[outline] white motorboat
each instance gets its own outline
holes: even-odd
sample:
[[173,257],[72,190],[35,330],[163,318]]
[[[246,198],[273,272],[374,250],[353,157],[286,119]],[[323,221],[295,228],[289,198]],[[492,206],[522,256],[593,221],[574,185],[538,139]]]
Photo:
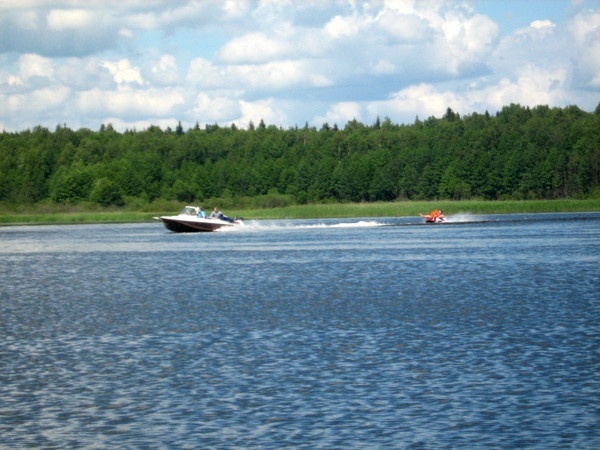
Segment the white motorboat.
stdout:
[[185,206],[181,212],[175,216],[161,216],[159,218],[167,229],[174,232],[206,232],[215,231],[224,227],[229,227],[238,226],[244,222],[241,218],[236,218],[232,219],[223,215],[219,218],[200,217],[200,207],[194,206]]

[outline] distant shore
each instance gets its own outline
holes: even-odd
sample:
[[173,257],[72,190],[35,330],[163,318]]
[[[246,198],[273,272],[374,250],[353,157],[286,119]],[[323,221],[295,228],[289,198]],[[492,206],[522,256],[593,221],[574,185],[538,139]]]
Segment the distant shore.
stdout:
[[[582,200],[562,199],[558,200],[489,201],[479,200],[451,201],[408,201],[361,203],[340,203],[297,205],[276,208],[254,209],[246,209],[226,208],[225,213],[231,216],[239,216],[250,220],[254,219],[262,220],[329,218],[394,217],[417,216],[421,213],[427,213],[433,209],[441,209],[448,215],[463,213],[480,214],[544,213],[549,212],[600,212],[600,199],[586,199]],[[0,211],[0,225],[38,224],[129,223],[151,222],[156,216],[177,214],[179,210],[145,211],[133,211],[124,209],[88,210],[83,207],[72,207],[62,210],[58,208],[54,211],[48,211],[48,207],[40,208],[32,207],[28,212]]]

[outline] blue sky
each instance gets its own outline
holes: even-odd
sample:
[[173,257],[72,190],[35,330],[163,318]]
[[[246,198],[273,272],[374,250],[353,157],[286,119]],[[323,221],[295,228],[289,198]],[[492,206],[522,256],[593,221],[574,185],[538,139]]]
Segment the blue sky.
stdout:
[[560,0],[476,0],[471,3],[479,13],[484,14],[494,19],[498,24],[500,28],[500,32],[504,35],[512,33],[516,30],[527,26],[532,22],[536,20],[549,20],[555,24],[559,24],[564,22],[570,9],[578,3]]
[[368,1],[344,0],[127,0],[53,0],[0,0],[0,130],[17,131],[40,125],[53,129],[57,124],[94,129],[109,123],[119,130],[143,129],[151,125],[174,128],[179,120],[186,127],[209,124],[246,126],[261,121],[283,127],[327,124],[342,126],[354,119],[367,123],[386,117],[397,123],[412,123],[416,117],[442,116],[448,106],[462,115],[496,111],[509,104],[562,106],[575,105],[592,112],[600,101],[600,0],[390,0]]

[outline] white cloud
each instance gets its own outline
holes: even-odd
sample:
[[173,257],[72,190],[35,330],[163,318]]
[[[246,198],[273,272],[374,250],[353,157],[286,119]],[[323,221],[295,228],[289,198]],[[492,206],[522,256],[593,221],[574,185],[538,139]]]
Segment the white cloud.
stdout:
[[280,89],[309,83],[306,77],[306,69],[301,61],[285,60],[287,61],[275,61],[260,65],[232,66],[228,72],[235,79],[239,80],[246,86],[250,88],[263,89]]
[[272,124],[285,123],[287,119],[285,112],[277,107],[275,103],[272,99],[267,99],[253,102],[240,101],[240,106],[241,116],[232,122],[233,123],[240,127],[246,127],[251,121],[256,127],[262,119],[267,124]]
[[517,75],[517,79],[513,81],[507,79],[503,79],[496,85],[486,90],[485,103],[489,105],[494,109],[500,109],[505,105],[512,103],[518,103],[526,105],[551,104],[562,104],[566,96],[564,89],[568,74],[566,69],[560,68],[553,70],[547,70],[536,66],[532,64],[529,64],[519,70]]
[[377,74],[383,75],[392,74],[397,73],[397,69],[395,65],[391,62],[387,60],[381,60],[377,61],[377,62],[373,67],[372,73]]
[[23,81],[17,76],[5,73],[0,73],[0,85],[4,85],[9,87],[16,86],[21,86],[23,85]]
[[570,23],[569,25],[569,29],[577,45],[584,45],[590,42],[597,42],[600,38],[599,29],[600,31],[600,11],[586,11],[576,15]]
[[106,61],[101,65],[106,68],[107,68],[113,77],[114,81],[118,84],[132,83],[136,83],[143,86],[144,81],[140,72],[139,68],[132,67],[130,62],[126,59],[122,59],[116,62]]
[[226,78],[225,72],[211,62],[203,58],[196,58],[190,62],[189,68],[186,77],[186,83],[191,86],[195,86],[205,89],[217,89],[224,84],[230,84],[230,80]]
[[550,27],[555,27],[555,25],[551,21],[546,19],[547,20],[539,20],[533,21],[530,25],[532,28],[539,29]]
[[115,81],[113,76],[105,66],[106,61],[92,57],[83,59],[71,57],[59,60],[55,60],[53,65],[54,75],[52,81],[57,84],[67,86],[76,91],[85,90],[93,88],[107,89],[111,89],[115,87]]
[[11,18],[14,22],[17,27],[30,32],[35,32],[40,26],[41,19],[41,15],[34,11],[25,11],[20,14],[14,14]]
[[323,116],[319,116],[315,117],[314,122],[320,124],[327,123],[331,125],[336,124],[340,126],[344,125],[349,121],[355,120],[362,121],[361,112],[361,105],[357,102],[338,102],[340,103],[333,104],[327,113]]
[[233,19],[242,17],[246,17],[251,11],[251,5],[249,1],[239,0],[223,0],[223,11],[228,19]]
[[325,34],[326,35],[333,39],[340,39],[354,37],[366,26],[365,22],[360,18],[356,16],[336,16],[328,22],[324,28]]
[[577,74],[577,81],[592,88],[596,89],[600,88],[600,10],[593,12],[586,11],[576,15],[569,25],[568,30],[572,37],[573,41],[572,56]]
[[276,39],[270,38],[261,32],[255,32],[231,40],[223,47],[219,53],[219,57],[223,62],[236,64],[253,63],[259,63],[279,59],[289,51],[286,43]]
[[462,109],[463,103],[457,95],[450,91],[444,92],[440,92],[433,85],[424,83],[415,86],[411,86],[395,93],[387,100],[371,102],[366,106],[370,117],[379,115],[394,118],[400,117],[405,121],[411,121],[417,116],[424,118],[431,116],[442,116],[448,107],[459,113]]
[[487,50],[499,32],[497,24],[485,16],[478,14],[468,18],[462,17],[458,18],[454,17],[446,22],[451,25],[444,29],[446,37],[454,50],[466,52],[471,58],[479,56]]
[[443,33],[442,44],[438,47],[436,56],[442,61],[451,75],[459,75],[463,65],[479,61],[484,57],[490,48],[498,33],[498,26],[488,18],[482,15],[475,15],[471,17],[467,17],[452,10],[445,18],[441,26]]
[[172,55],[161,55],[159,59],[152,62],[151,65],[149,77],[154,84],[163,86],[174,85],[181,81],[181,78],[179,74],[176,58]]
[[[477,11],[478,2],[455,0],[384,0],[371,2],[303,0],[209,0],[100,2],[77,0],[36,1],[3,0],[0,5],[0,124],[17,129],[42,123],[54,125],[63,117],[74,118],[92,129],[107,121],[124,126],[167,123],[176,119],[189,123],[236,123],[242,126],[261,120],[291,126],[313,120],[317,126],[324,122],[342,124],[354,119],[372,123],[377,116],[411,122],[416,117],[440,116],[449,107],[462,114],[500,108],[508,103],[564,105],[573,103],[591,111],[596,106],[600,84],[600,10],[594,2],[572,3],[562,21],[546,17],[543,7],[528,26],[501,36],[500,17],[485,16]],[[33,102],[45,102],[46,109]]]
[[19,59],[19,74],[21,79],[26,80],[33,77],[44,77],[49,78],[53,76],[54,70],[53,65],[51,60],[35,54],[24,54]]
[[47,25],[49,30],[54,31],[72,29],[81,29],[93,26],[97,20],[97,16],[92,11],[81,9],[65,10],[59,9],[49,11],[47,18]]
[[199,123],[218,123],[229,122],[240,116],[241,112],[240,103],[236,98],[236,95],[228,92],[225,92],[212,95],[205,93],[201,93],[196,97],[196,101],[192,111],[194,116]]
[[3,105],[3,115],[21,117],[29,115],[38,115],[45,118],[50,112],[55,118],[55,124],[59,121],[61,113],[72,92],[66,87],[62,86],[60,87],[47,87],[30,91],[25,93],[10,95],[0,95],[0,100]]
[[482,112],[486,110],[496,111],[511,103],[517,103],[525,105],[554,104],[562,104],[568,100],[568,94],[564,87],[569,77],[565,68],[548,71],[530,64],[520,69],[514,80],[502,79],[494,83],[480,84],[476,83],[457,89],[439,89],[431,84],[419,84],[402,90],[395,93],[387,100],[368,103],[365,107],[368,112],[369,117],[382,116],[387,116],[409,123],[416,115],[422,119],[432,116],[441,117],[448,107],[464,115],[473,112]]
[[54,110],[59,107],[63,106],[69,97],[71,92],[68,88],[64,86],[58,87],[50,87],[32,91],[27,97],[27,112]]
[[318,86],[326,86],[331,84],[331,80],[308,65],[306,61],[292,60],[273,61],[262,64],[247,64],[218,66],[202,58],[198,58],[191,62],[189,71],[186,77],[189,83],[193,84],[203,89],[215,89],[234,88],[248,92],[254,89],[259,90],[278,90],[295,87]]
[[102,119],[101,124],[111,124],[115,130],[142,130],[150,128],[152,126],[157,126],[164,130],[168,128],[174,129],[180,120],[175,117],[155,117],[139,119],[128,119],[121,116],[107,116]]
[[150,89],[144,90],[137,90],[125,89],[114,91],[105,91],[98,89],[92,89],[80,93],[77,102],[78,106],[83,113],[96,117],[113,116],[131,118],[140,117],[151,117],[172,116],[175,112],[176,107],[185,103],[184,97],[181,92],[169,89],[165,90]]
[[81,55],[88,55],[97,51],[113,47],[116,42],[115,28],[120,20],[119,14],[110,14],[109,10],[101,8],[93,2],[73,1],[51,2],[38,1],[20,2],[16,5],[11,6],[5,2],[0,3],[0,52],[33,53],[48,57]]
[[384,32],[386,37],[391,40],[407,44],[413,44],[429,40],[433,30],[427,20],[415,14],[411,14],[401,13],[395,10],[385,9],[378,14],[375,20],[375,24]]
[[124,2],[119,9],[122,15],[127,17],[127,21],[122,21],[129,27],[133,29],[150,30],[160,29],[167,30],[184,25],[201,25],[204,23],[210,23],[211,20],[219,20],[219,14],[220,6],[217,1],[213,1],[203,0],[204,1],[168,2],[170,1],[147,2]]

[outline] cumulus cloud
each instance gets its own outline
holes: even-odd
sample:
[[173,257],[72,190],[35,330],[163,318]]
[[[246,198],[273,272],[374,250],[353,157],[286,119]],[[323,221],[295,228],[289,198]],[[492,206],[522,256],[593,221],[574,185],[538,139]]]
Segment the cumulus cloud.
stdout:
[[36,53],[45,56],[53,57],[62,56],[80,56],[89,55],[115,46],[117,42],[116,32],[118,23],[108,10],[88,9],[90,5],[83,2],[72,2],[76,4],[81,3],[80,7],[72,8],[72,3],[64,2],[65,8],[49,8],[49,2],[26,2],[18,6],[2,5],[5,9],[0,11],[0,52]]
[[218,66],[202,58],[197,58],[191,62],[190,68],[186,77],[189,83],[204,89],[222,89],[235,86],[239,90],[246,92],[256,90],[260,91],[269,90],[280,90],[293,87],[320,86],[325,86],[331,83],[327,77],[309,67],[306,61],[294,60],[271,61],[259,64],[245,64]]
[[441,116],[448,107],[462,114],[497,109],[510,102],[557,105],[576,104],[587,110],[595,108],[600,82],[600,8],[589,2],[572,3],[562,21],[547,17],[543,9],[516,29],[501,33],[500,18],[478,12],[478,2],[455,0],[382,0],[373,2],[331,1],[212,0],[171,2],[164,0],[116,2],[72,0],[6,1],[0,3],[0,124],[10,129],[75,120],[68,125],[97,128],[101,122],[129,128],[144,124],[213,123],[247,125],[251,120],[290,126],[312,122],[315,126],[325,123],[342,125],[354,119],[372,123],[377,116],[410,123],[416,117]]
[[577,73],[576,78],[579,83],[586,85],[594,89],[600,89],[600,10],[596,11],[587,11],[577,14],[569,24],[568,30],[572,37],[573,48],[572,55],[573,60]]
[[555,25],[549,20],[538,20],[531,22],[530,26],[533,28],[537,29],[541,29],[549,27],[554,27]]
[[528,64],[519,70],[518,69],[516,80],[503,79],[496,85],[491,88],[486,89],[487,95],[484,102],[488,104],[494,109],[500,109],[504,105],[511,103],[518,103],[528,105],[562,103],[566,94],[564,89],[568,74],[566,69],[560,68],[553,70],[547,70],[536,66],[532,64]]
[[[5,128],[8,129],[9,120],[15,117],[22,121],[25,118],[32,116],[36,118],[35,124],[44,124],[49,126],[53,126],[60,122],[61,118],[65,117],[64,110],[69,101],[71,94],[70,89],[64,86],[54,86],[52,87],[44,87],[23,92],[13,93],[8,94],[0,93],[0,98],[1,110],[0,121]],[[22,129],[22,126],[16,129]]]
[[203,58],[196,58],[190,62],[188,71],[186,77],[186,81],[189,86],[205,89],[220,89],[222,85],[231,85],[231,80],[227,79],[226,68],[221,68],[209,61]]
[[331,106],[330,110],[323,116],[317,116],[314,121],[321,124],[329,123],[327,124],[338,124],[342,125],[347,123],[348,121],[357,120],[362,120],[361,107],[358,102],[340,102]]
[[81,9],[64,10],[64,9],[50,10],[46,17],[47,27],[49,31],[59,31],[71,29],[83,29],[92,27],[97,19],[92,11]]
[[219,57],[223,62],[235,64],[254,63],[260,63],[280,58],[289,52],[287,43],[281,41],[267,36],[261,32],[255,32],[231,40],[223,47],[219,53]]
[[569,97],[566,84],[568,80],[568,71],[564,68],[553,70],[546,70],[531,64],[527,64],[519,70],[514,80],[504,78],[492,83],[475,83],[464,86],[460,89],[442,89],[430,84],[423,84],[415,85],[392,94],[389,99],[367,103],[363,106],[369,117],[381,116],[400,117],[403,122],[409,122],[417,116],[422,119],[432,116],[441,117],[448,107],[459,113],[466,114],[473,112],[496,111],[511,103],[517,103],[525,105],[551,104],[568,102]]
[[361,18],[357,16],[348,16],[344,17],[339,15],[334,17],[325,25],[324,30],[325,35],[326,35],[332,39],[336,40],[356,37],[360,32],[366,28],[368,24]]
[[402,117],[404,122],[409,122],[414,121],[415,117],[426,118],[430,116],[441,116],[446,110],[449,107],[458,112],[462,111],[465,105],[462,96],[457,95],[451,91],[441,91],[431,84],[423,83],[398,91],[392,94],[389,99],[371,102],[367,103],[365,107],[369,117]]
[[477,14],[470,17],[452,11],[448,13],[442,24],[443,36],[443,43],[440,47],[450,58],[445,58],[440,54],[440,58],[445,61],[450,72],[454,75],[458,75],[462,66],[475,62],[481,61],[490,47],[497,35],[498,31],[498,26],[490,19],[482,15]]
[[105,91],[98,89],[93,89],[81,92],[78,97],[77,102],[79,108],[84,114],[88,114],[94,117],[113,116],[132,118],[141,116],[150,117],[172,116],[176,107],[185,103],[183,94],[176,90],[158,90],[154,89],[138,90],[131,89],[126,87],[115,91]]
[[[230,92],[216,92],[210,94],[203,92],[197,95],[192,111],[193,115],[199,123],[229,123],[238,120],[242,112],[240,102],[235,99],[239,96]],[[246,122],[244,126],[248,124]]]
[[28,94],[26,100],[27,110],[35,112],[47,111],[51,111],[64,105],[70,94],[70,90],[64,86],[59,87],[45,88],[33,91]]
[[118,84],[135,83],[143,86],[144,82],[139,69],[140,68],[132,67],[130,62],[126,59],[121,59],[117,62],[105,61],[101,66],[106,67],[113,77],[114,81]]
[[181,81],[179,70],[175,56],[166,54],[160,56],[157,60],[152,61],[148,77],[154,84],[166,86],[174,85]]
[[278,108],[272,99],[266,99],[253,102],[240,101],[240,108],[241,116],[232,122],[238,126],[245,127],[251,122],[256,126],[261,119],[268,124],[276,124],[288,121],[284,111]]
[[19,59],[19,75],[21,79],[25,81],[33,77],[39,77],[50,78],[53,76],[54,70],[51,60],[35,54],[24,54]]

